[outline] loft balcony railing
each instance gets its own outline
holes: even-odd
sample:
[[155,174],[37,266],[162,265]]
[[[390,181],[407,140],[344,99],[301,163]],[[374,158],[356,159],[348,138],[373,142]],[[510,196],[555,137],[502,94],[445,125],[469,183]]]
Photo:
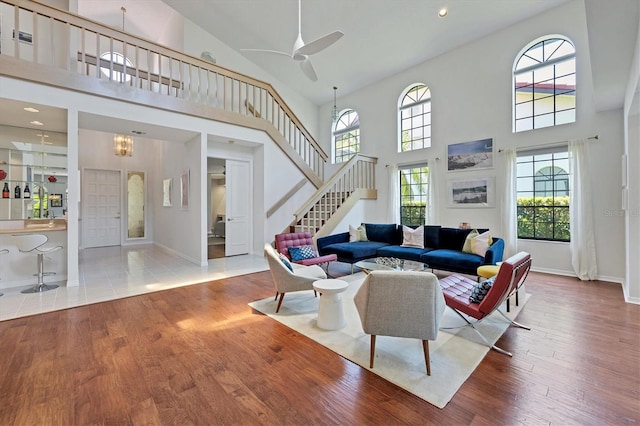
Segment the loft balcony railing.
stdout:
[[44,4],[29,0],[0,0],[0,14],[4,19],[0,37],[0,74],[140,104],[263,130],[271,137],[315,186],[320,187],[324,180],[324,167],[327,155],[271,85],[256,79],[79,16]]

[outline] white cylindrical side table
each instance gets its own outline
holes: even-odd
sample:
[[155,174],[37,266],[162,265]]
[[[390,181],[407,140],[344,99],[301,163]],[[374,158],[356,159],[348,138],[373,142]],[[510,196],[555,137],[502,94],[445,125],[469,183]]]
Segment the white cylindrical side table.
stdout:
[[317,323],[317,327],[327,330],[334,330],[342,328],[346,325],[342,301],[340,293],[344,292],[348,287],[348,283],[342,280],[336,279],[323,279],[313,282],[314,289],[321,294],[319,303]]

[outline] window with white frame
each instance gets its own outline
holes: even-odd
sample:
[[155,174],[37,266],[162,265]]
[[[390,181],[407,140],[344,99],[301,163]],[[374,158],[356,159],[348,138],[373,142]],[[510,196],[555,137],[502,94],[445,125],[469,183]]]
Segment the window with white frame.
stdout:
[[342,112],[339,116],[334,126],[333,132],[334,146],[334,162],[339,163],[347,161],[360,151],[360,128],[359,117],[356,111],[349,109]]
[[400,168],[399,172],[400,176],[400,224],[405,225],[425,225],[427,212],[429,189],[428,183],[429,179],[429,167],[425,164],[423,165],[414,165],[407,167]]
[[101,64],[105,61],[109,62],[109,65],[100,67],[102,74],[110,80],[122,83],[131,81],[131,75],[125,72],[125,67],[131,69],[133,65],[130,60],[123,55],[117,52],[106,52],[101,55],[100,54]]
[[548,149],[538,149],[517,153],[517,210],[518,238],[557,241],[570,241],[570,219],[569,210],[570,204],[569,171],[569,160],[567,146]]
[[513,71],[514,88],[513,131],[518,132],[576,122],[576,53],[574,45],[567,39],[558,36],[536,42],[525,50],[516,61]]
[[429,88],[423,84],[416,84],[407,89],[405,93],[401,97],[399,104],[399,128],[400,130],[398,152],[409,151],[431,147],[431,93]]

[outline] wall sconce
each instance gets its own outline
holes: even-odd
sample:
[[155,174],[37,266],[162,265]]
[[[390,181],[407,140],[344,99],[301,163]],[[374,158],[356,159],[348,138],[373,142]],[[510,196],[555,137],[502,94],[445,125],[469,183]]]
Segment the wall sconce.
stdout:
[[131,136],[125,135],[116,134],[114,137],[114,154],[117,156],[124,156],[131,157],[133,152],[133,140]]

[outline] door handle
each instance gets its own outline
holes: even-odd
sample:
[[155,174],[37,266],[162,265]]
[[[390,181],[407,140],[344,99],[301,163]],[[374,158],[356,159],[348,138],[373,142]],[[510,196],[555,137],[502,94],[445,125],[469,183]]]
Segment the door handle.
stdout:
[[227,221],[231,221],[234,219],[232,218],[227,218]]

